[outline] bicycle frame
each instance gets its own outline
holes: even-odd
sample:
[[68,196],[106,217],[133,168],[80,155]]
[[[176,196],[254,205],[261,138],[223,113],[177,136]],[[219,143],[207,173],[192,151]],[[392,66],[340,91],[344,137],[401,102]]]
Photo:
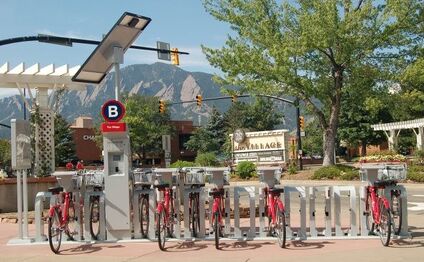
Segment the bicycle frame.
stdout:
[[381,211],[380,208],[379,204],[379,200],[383,201],[384,206],[389,209],[390,207],[389,201],[383,196],[378,195],[378,189],[384,189],[384,187],[371,186],[367,186],[367,194],[370,195],[371,199],[371,203],[368,203],[368,205],[371,205],[371,209],[373,217],[375,224],[380,224],[380,217],[379,215]]
[[158,214],[162,212],[163,209],[165,212],[165,223],[168,224],[169,222],[169,217],[170,209],[169,211],[170,203],[170,202],[172,198],[172,189],[168,188],[164,188],[166,189],[160,190],[159,191],[164,193],[164,199],[158,203],[157,209],[156,211]]
[[[214,196],[214,199],[212,209],[212,214],[215,214],[217,211],[218,213],[218,221],[220,225],[223,225],[222,217],[223,203],[223,196],[221,195],[219,196]],[[216,216],[212,215],[212,224],[214,223],[215,217]]]
[[280,193],[277,193],[269,192],[269,188],[265,188],[264,192],[265,191],[267,203],[267,212],[268,216],[271,215],[271,220],[272,224],[275,224],[277,219],[277,211],[275,208],[275,204],[277,204],[279,209],[284,211],[284,205],[281,200],[280,197]]
[[61,203],[57,203],[49,209],[49,216],[52,217],[54,216],[54,211],[57,207],[58,208],[61,210],[60,225],[62,228],[68,222],[69,216],[68,211],[70,204],[70,195],[72,195],[68,192],[62,192],[57,196],[63,197],[64,194],[64,201],[63,206]]

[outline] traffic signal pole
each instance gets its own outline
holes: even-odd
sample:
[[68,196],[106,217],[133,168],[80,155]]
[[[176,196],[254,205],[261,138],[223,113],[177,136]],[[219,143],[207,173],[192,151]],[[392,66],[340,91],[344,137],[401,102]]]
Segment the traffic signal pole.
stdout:
[[303,165],[302,156],[303,152],[302,152],[301,133],[300,118],[300,114],[299,99],[296,99],[295,102],[296,110],[297,128],[296,136],[297,140],[297,154],[298,164],[299,170],[303,170]]

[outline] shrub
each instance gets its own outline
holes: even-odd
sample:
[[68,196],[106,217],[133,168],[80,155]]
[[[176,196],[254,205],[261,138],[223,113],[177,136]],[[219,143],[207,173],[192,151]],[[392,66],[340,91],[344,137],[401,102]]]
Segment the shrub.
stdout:
[[287,170],[289,174],[289,175],[293,175],[296,174],[298,170],[295,162],[293,161],[289,163]]
[[323,167],[315,171],[311,178],[315,180],[328,179],[354,180],[359,179],[359,174],[358,170],[350,166],[342,165],[333,165],[335,166],[331,166]]
[[416,150],[414,154],[415,154],[416,160],[417,158],[418,163],[423,164],[424,164],[424,150]]
[[424,182],[424,166],[418,165],[412,165],[408,167],[407,178],[409,180],[416,182]]
[[195,163],[194,162],[178,160],[178,161],[175,162],[170,165],[171,168],[176,168],[191,167],[195,166]]
[[328,166],[326,167],[322,167],[315,171],[311,178],[314,180],[329,179],[334,179],[339,177],[340,175],[340,170],[335,166]]
[[340,174],[340,179],[343,180],[359,180],[360,176],[359,175],[359,171],[355,169],[353,170],[351,170],[346,172],[342,171]]
[[211,152],[212,153],[199,153],[196,158],[195,161],[195,163],[199,166],[219,166],[219,162],[215,154]]
[[256,175],[256,165],[252,162],[248,161],[244,161],[239,163],[238,162],[236,169],[236,173],[240,178],[244,179],[248,179]]

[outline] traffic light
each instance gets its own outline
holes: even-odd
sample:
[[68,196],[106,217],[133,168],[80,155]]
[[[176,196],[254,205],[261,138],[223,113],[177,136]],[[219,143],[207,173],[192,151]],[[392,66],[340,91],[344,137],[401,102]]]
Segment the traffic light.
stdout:
[[197,105],[198,106],[200,107],[202,103],[202,95],[196,95]]
[[163,100],[159,100],[159,111],[160,113],[164,113],[165,111],[165,102]]
[[304,131],[304,123],[305,125],[304,121],[304,118],[305,117],[301,116],[299,118],[299,124],[300,130]]
[[179,54],[176,52],[178,52],[178,48],[171,48],[171,62],[173,65],[177,65],[178,67],[179,63]]
[[232,95],[231,99],[232,103],[236,102],[237,98],[237,96],[236,95]]

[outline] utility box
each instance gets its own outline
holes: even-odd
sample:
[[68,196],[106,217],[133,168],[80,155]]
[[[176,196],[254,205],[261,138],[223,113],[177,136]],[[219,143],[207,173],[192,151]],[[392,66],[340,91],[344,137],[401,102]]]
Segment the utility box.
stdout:
[[126,130],[119,132],[104,132],[103,135],[104,157],[104,170],[105,174],[104,181],[105,209],[106,219],[107,239],[112,240],[131,239],[130,208],[130,176],[131,164],[130,141],[128,131]]

